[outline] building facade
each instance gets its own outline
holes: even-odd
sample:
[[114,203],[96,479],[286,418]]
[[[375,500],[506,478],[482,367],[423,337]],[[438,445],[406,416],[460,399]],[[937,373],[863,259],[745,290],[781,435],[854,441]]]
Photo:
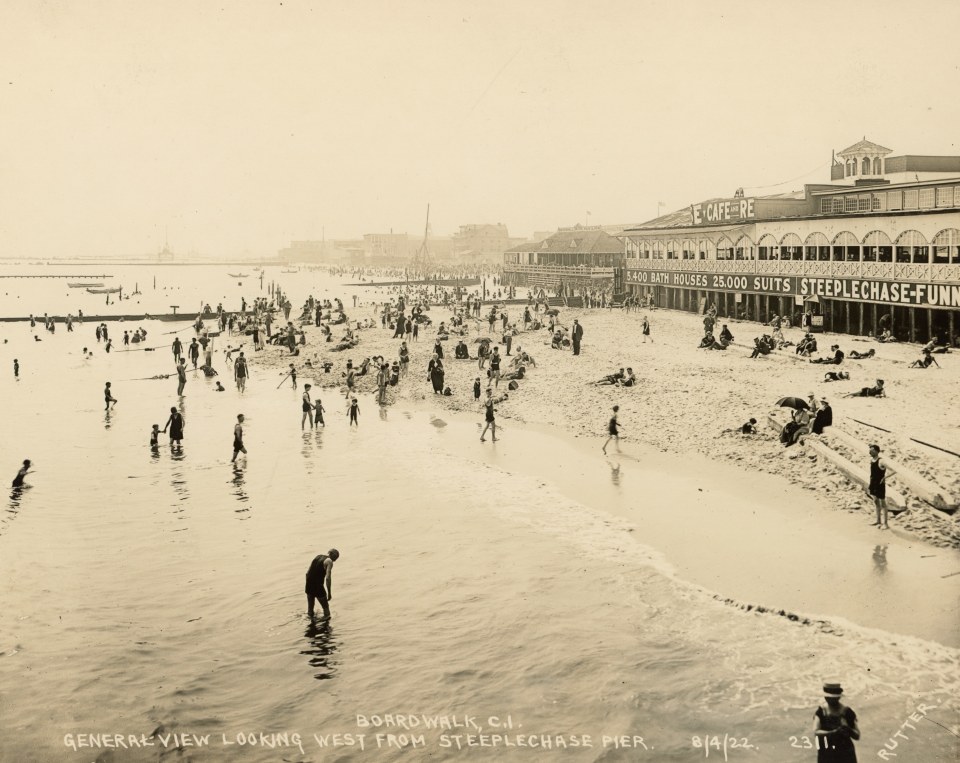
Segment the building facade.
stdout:
[[952,341],[960,326],[960,175],[894,184],[884,174],[891,161],[872,143],[841,154],[847,184],[809,185],[801,192],[776,196],[712,199],[624,231],[626,259],[625,283],[631,292],[652,298],[660,306],[701,312],[714,303],[722,316],[767,322],[774,313],[798,321],[803,313],[812,313],[815,328],[862,335],[878,333],[881,325],[889,325],[897,339],[923,342],[934,336]]
[[614,288],[615,274],[622,271],[625,259],[624,243],[622,239],[611,235],[598,226],[589,227],[579,225],[569,228],[561,228],[555,233],[539,241],[524,243],[508,249],[503,255],[503,278],[505,284],[555,290],[562,287],[569,290],[608,290]]

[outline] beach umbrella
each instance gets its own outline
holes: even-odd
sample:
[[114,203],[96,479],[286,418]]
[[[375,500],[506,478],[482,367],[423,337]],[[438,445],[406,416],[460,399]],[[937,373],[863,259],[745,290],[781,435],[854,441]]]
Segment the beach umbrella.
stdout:
[[776,405],[780,407],[789,407],[798,410],[804,410],[809,409],[808,403],[802,398],[789,396],[791,397],[784,397],[777,401]]

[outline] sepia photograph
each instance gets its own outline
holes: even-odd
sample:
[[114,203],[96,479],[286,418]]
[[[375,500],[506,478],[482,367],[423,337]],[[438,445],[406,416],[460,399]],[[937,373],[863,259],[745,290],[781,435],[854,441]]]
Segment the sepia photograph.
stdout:
[[4,0],[0,5],[0,461],[10,485],[0,505],[0,763],[644,763],[960,763],[960,54],[960,2],[831,2],[334,0]]

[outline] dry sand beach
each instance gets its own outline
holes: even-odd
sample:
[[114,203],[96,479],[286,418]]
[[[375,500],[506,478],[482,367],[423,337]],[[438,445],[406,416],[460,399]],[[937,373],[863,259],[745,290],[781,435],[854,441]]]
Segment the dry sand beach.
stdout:
[[[625,448],[638,441],[672,454],[700,453],[720,463],[731,462],[744,469],[773,474],[812,492],[838,510],[858,513],[866,524],[873,520],[874,505],[864,491],[807,446],[784,447],[766,422],[778,399],[787,395],[827,397],[834,410],[834,426],[863,441],[879,443],[885,456],[911,468],[942,488],[949,496],[960,496],[960,459],[955,455],[911,441],[910,437],[960,453],[960,404],[950,391],[958,389],[957,353],[937,356],[941,368],[911,369],[909,364],[920,355],[915,345],[878,343],[851,336],[825,334],[818,337],[821,351],[838,342],[844,351],[876,349],[876,356],[866,360],[845,360],[842,369],[851,373],[850,381],[824,383],[824,373],[838,367],[813,364],[796,358],[789,349],[751,360],[752,339],[764,330],[759,324],[727,321],[736,341],[726,352],[697,349],[703,328],[701,316],[665,310],[646,311],[651,321],[653,342],[642,343],[641,323],[644,312],[598,309],[560,311],[559,321],[568,327],[576,317],[585,328],[582,354],[551,349],[547,330],[523,332],[514,338],[513,350],[523,347],[537,363],[498,409],[498,419],[555,427],[602,444],[611,407],[619,403]],[[388,402],[430,400],[439,409],[483,414],[472,393],[473,380],[481,375],[476,361],[452,359],[456,335],[444,342],[446,383],[454,392],[450,397],[435,396],[425,375],[438,324],[450,318],[449,310],[436,305],[430,310],[432,325],[422,328],[418,342],[408,341],[411,357],[409,375],[388,392]],[[297,359],[301,379],[313,378],[330,416],[340,415],[342,402],[324,387],[341,387],[347,358],[358,364],[363,358],[382,354],[389,362],[396,358],[400,340],[379,326],[358,332],[360,344],[352,350],[331,353],[316,328],[306,326],[308,344]],[[909,508],[891,519],[891,528],[941,547],[960,548],[957,519],[920,500],[893,477],[890,484],[905,494]],[[285,350],[270,347],[262,353],[251,353],[254,365],[286,372],[290,359]],[[622,367],[633,367],[639,383],[635,388],[597,386],[591,383]],[[887,398],[843,398],[845,394],[873,384],[876,377],[886,380]],[[828,428],[825,439],[868,474],[869,459],[831,438]],[[470,320],[466,341],[474,357],[476,336],[488,336],[487,325]],[[307,358],[334,362],[330,375],[302,367]],[[758,419],[759,435],[741,436],[738,426],[751,417]],[[375,374],[358,377],[357,393],[375,392]],[[348,312],[351,321],[373,316],[375,307],[368,303]],[[523,304],[506,305],[511,322],[522,323]],[[785,329],[786,338],[796,342],[803,333],[798,329]]]

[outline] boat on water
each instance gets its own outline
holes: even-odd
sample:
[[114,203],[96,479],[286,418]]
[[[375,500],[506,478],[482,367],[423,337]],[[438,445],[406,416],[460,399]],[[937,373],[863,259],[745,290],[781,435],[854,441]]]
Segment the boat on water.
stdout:
[[115,287],[111,288],[87,288],[87,292],[93,294],[108,294],[117,293],[121,291],[121,287]]
[[248,277],[248,274],[240,273],[242,274],[236,274],[228,273],[229,276],[233,278],[244,278]]
[[294,273],[298,273],[300,271],[297,269],[284,269],[280,272],[290,274]]
[[76,283],[68,283],[68,288],[97,288],[105,286],[102,282],[78,282]]

